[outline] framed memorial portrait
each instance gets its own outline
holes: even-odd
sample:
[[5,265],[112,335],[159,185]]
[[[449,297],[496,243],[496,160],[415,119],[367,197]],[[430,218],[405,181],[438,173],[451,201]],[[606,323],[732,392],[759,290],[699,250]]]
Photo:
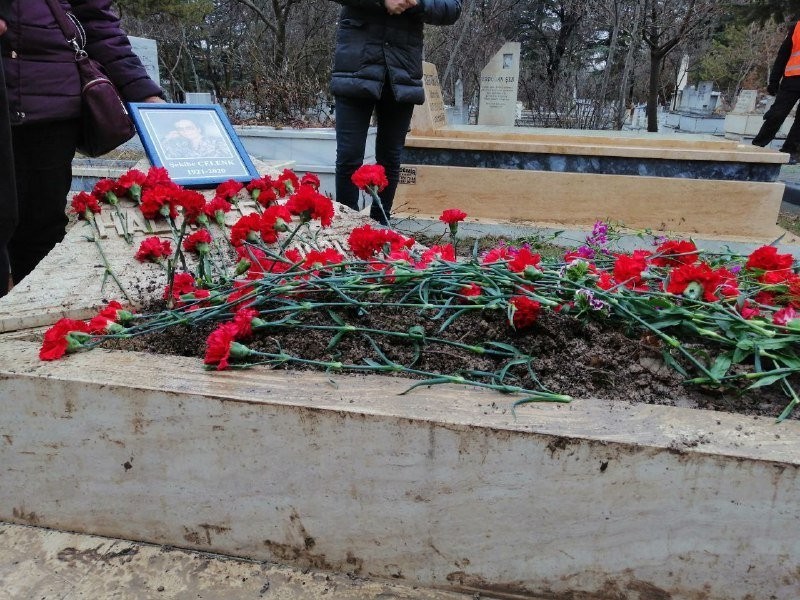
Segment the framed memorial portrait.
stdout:
[[244,182],[260,177],[224,112],[218,105],[199,105],[168,103],[129,103],[130,112],[147,155],[152,165],[166,168],[174,182],[187,187],[212,187],[231,179]]

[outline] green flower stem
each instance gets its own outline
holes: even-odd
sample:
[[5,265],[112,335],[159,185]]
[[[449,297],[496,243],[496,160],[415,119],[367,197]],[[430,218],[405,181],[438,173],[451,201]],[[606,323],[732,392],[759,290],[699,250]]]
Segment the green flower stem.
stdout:
[[391,227],[389,219],[382,202],[374,186],[368,186],[367,189],[370,194],[372,198],[373,202],[376,202],[380,210],[381,214],[387,225],[385,226]]
[[780,423],[786,419],[800,403],[800,398],[792,386],[785,380],[783,380],[783,388],[788,391],[791,398],[791,400],[777,418],[775,423]]
[[697,369],[713,382],[718,382],[718,379],[709,372],[708,369],[680,344],[676,339],[653,327],[638,315],[628,309],[619,302],[617,298],[613,298],[611,294],[602,294],[595,292],[597,296],[604,296],[607,302],[656,335],[668,344],[668,345],[677,349],[688,359],[694,364]]
[[404,395],[418,387],[446,383],[461,385],[466,385],[488,389],[506,394],[523,393],[537,400],[524,399],[529,402],[533,401],[560,402],[565,403],[570,402],[572,398],[568,396],[511,386],[480,382],[457,375],[448,375],[407,368],[394,363],[390,364],[357,365],[339,362],[304,359],[284,353],[268,353],[250,349],[250,355],[265,358],[266,361],[247,363],[247,366],[260,364],[279,365],[291,363],[323,368],[327,371],[381,372],[407,374],[429,378],[412,385],[400,394]]
[[279,254],[283,255],[285,250],[288,248],[302,227],[307,223],[301,222],[291,231],[288,237],[281,245]]
[[[423,341],[426,343],[447,345],[481,355],[489,355],[505,357],[516,355],[508,351],[502,351],[489,349],[482,346],[469,345],[441,338],[417,335],[401,332],[367,328],[352,326],[291,324],[292,328],[302,329],[335,331],[338,333],[348,333],[373,334],[415,341]],[[261,328],[268,329],[271,323],[268,323]]]
[[95,245],[102,259],[104,270],[103,279],[101,283],[101,292],[104,287],[106,279],[110,277],[115,283],[120,290],[123,296],[128,303],[132,303],[131,299],[124,287],[115,274],[112,269],[105,253],[99,240],[99,229],[93,217],[92,219],[86,223],[92,228],[92,234],[90,239]]
[[111,203],[118,218],[123,231],[123,237],[128,245],[133,245],[133,235],[129,232],[127,214],[123,213],[119,204],[117,201]]

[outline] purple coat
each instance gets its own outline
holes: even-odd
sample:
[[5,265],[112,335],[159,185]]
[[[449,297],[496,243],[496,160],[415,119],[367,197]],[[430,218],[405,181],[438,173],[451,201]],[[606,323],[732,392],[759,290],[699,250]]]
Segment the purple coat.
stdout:
[[[74,53],[44,0],[11,0],[7,33],[0,37],[0,50],[2,54],[11,120],[14,125],[36,122],[64,120],[76,118],[80,115],[80,84]],[[90,56],[102,64],[124,98],[129,101],[139,101],[162,93],[158,85],[150,79],[120,27],[119,19],[111,9],[111,0],[59,0],[66,10],[71,11],[83,25],[88,39],[86,49]]]

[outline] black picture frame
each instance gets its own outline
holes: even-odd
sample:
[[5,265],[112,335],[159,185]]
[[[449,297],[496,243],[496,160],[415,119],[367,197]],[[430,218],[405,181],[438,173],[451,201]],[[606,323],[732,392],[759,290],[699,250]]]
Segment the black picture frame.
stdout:
[[172,180],[182,186],[193,188],[210,188],[229,180],[248,182],[260,176],[221,107],[217,105],[206,105],[167,103],[129,103],[130,113],[149,160],[153,166],[166,168]]

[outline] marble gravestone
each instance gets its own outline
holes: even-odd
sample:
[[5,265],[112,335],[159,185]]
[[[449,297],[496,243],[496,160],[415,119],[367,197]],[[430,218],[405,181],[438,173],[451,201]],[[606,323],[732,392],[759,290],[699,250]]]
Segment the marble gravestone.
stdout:
[[447,125],[444,103],[436,66],[431,63],[423,62],[423,86],[425,94],[425,104],[415,106],[412,118],[411,127],[412,132],[423,134],[431,133]]
[[131,36],[128,36],[133,52],[138,56],[150,78],[161,86],[160,75],[158,58],[157,43],[154,39]]
[[[726,138],[733,139],[750,138],[755,136],[759,131],[763,123],[764,113],[775,100],[769,97],[759,107],[757,90],[742,90],[739,94],[733,109],[725,117],[724,129]],[[782,124],[775,138],[779,140],[785,139],[794,121],[794,112],[792,112]],[[782,142],[778,141],[772,144],[776,146]]]
[[741,90],[734,107],[731,112],[734,114],[747,114],[755,112],[757,97],[757,90]]
[[480,97],[479,102],[478,125],[493,126],[514,126],[517,107],[517,99],[519,80],[519,70],[521,45],[517,42],[506,42],[484,68],[481,73]]

